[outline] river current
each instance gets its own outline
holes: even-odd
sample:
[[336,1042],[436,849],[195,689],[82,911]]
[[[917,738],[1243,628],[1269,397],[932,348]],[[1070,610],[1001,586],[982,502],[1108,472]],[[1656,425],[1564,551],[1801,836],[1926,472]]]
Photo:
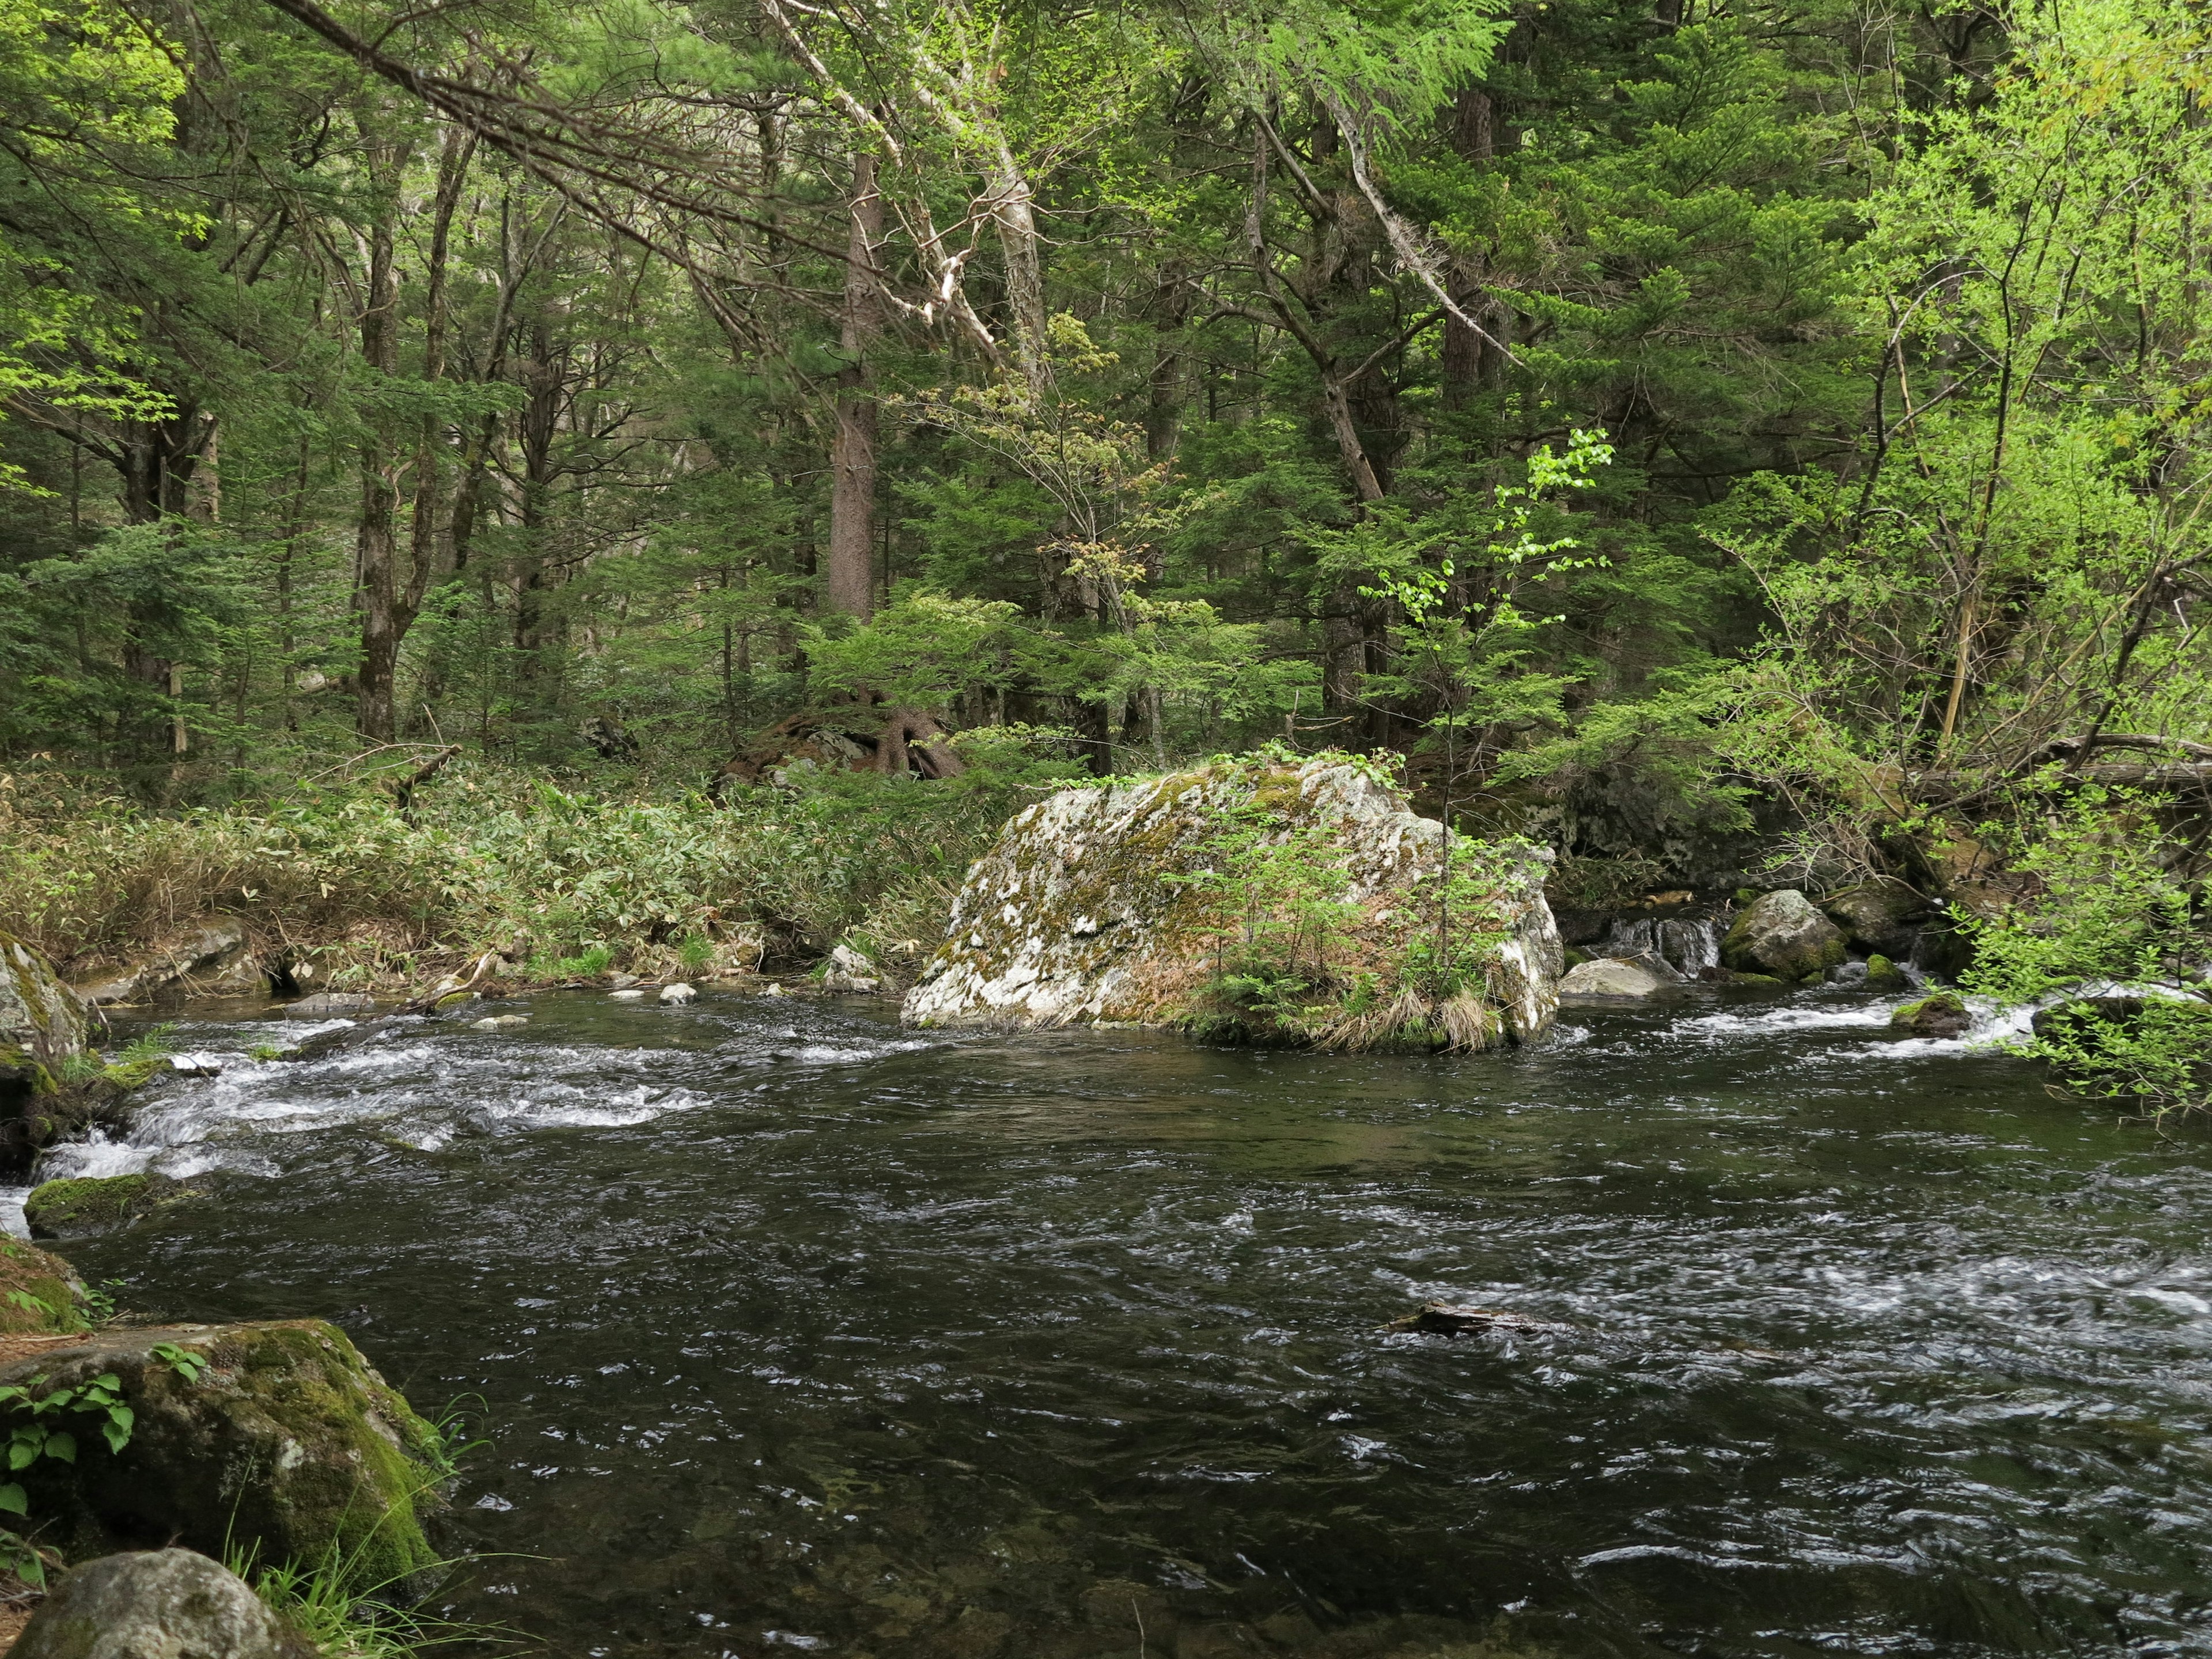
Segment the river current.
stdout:
[[[1503,1057],[1349,1059],[1224,1050],[1143,1031],[918,1036],[877,1005],[708,993],[680,1009],[560,993],[512,1006],[532,1023],[495,1034],[422,1021],[320,1061],[252,1061],[253,1045],[303,1035],[240,1010],[191,1010],[176,1038],[224,1068],[166,1085],[129,1142],[64,1149],[44,1174],[168,1169],[204,1195],[65,1253],[129,1308],[194,1321],[328,1316],[428,1413],[459,1401],[479,1437],[454,1493],[453,1547],[477,1553],[438,1603],[540,1639],[552,1655],[763,1658],[793,1650],[872,1659],[1474,1659],[1475,1655],[2211,1654],[2212,1146],[2051,1097],[2028,1065],[1961,1043],[1891,1040],[1882,999],[1830,991],[1568,1016],[1552,1046]],[[1432,1298],[1526,1315],[1521,1327],[1457,1340],[1380,1328]]]

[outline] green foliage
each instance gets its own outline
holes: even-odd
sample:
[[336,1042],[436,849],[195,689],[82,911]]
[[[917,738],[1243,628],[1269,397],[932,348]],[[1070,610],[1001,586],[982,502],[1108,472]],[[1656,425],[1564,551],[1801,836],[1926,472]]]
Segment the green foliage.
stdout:
[[[106,1372],[78,1385],[49,1389],[43,1376],[27,1384],[0,1385],[0,1419],[11,1423],[6,1452],[7,1472],[18,1474],[44,1457],[74,1464],[77,1449],[76,1431],[58,1425],[65,1419],[90,1419],[112,1452],[120,1452],[131,1439],[136,1414],[122,1398],[120,1378]],[[34,1586],[44,1586],[46,1561],[33,1544],[13,1531],[0,1530],[0,1566]],[[0,1514],[27,1515],[28,1498],[20,1480],[0,1482]]]

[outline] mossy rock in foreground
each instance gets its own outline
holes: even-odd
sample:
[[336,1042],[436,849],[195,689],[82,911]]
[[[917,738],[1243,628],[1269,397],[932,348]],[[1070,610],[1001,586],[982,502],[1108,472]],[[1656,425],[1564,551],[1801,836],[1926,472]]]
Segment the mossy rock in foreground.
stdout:
[[357,1589],[424,1590],[438,1558],[424,1534],[424,1516],[444,1504],[436,1486],[446,1472],[437,1434],[375,1371],[340,1330],[321,1320],[104,1329],[72,1341],[45,1342],[0,1362],[0,1383],[38,1384],[38,1393],[113,1373],[135,1419],[130,1440],[112,1452],[88,1419],[80,1425],[74,1465],[43,1459],[22,1473],[33,1519],[73,1558],[175,1541],[220,1559],[228,1545],[249,1550],[258,1562],[337,1566]]
[[33,1238],[63,1239],[98,1232],[130,1224],[185,1192],[167,1176],[145,1172],[115,1176],[59,1178],[40,1184],[24,1201],[25,1216]]
[[0,1236],[0,1336],[34,1334],[61,1334],[83,1331],[86,1322],[77,1308],[82,1284],[68,1262],[19,1239]]
[[1892,1029],[1911,1036],[1945,1039],[1963,1036],[1972,1024],[1972,1016],[1964,999],[1953,991],[1939,991],[1895,1009],[1890,1021]]

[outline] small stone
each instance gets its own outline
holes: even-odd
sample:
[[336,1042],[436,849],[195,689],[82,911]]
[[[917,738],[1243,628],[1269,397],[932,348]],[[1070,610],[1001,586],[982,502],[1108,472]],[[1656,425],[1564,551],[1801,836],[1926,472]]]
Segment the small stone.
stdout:
[[487,1018],[473,1022],[468,1029],[482,1031],[495,1031],[520,1027],[530,1023],[529,1017],[523,1015],[502,1015]]
[[610,1000],[620,1001],[642,1001],[648,994],[644,989],[623,988],[612,991],[610,994]]
[[1643,1000],[1660,994],[1665,984],[1657,975],[1638,963],[1615,958],[1598,958],[1577,965],[1560,980],[1558,989],[1560,999]]
[[167,1068],[176,1075],[196,1078],[211,1078],[220,1075],[222,1069],[222,1062],[214,1057],[197,1054],[173,1054],[164,1057]]
[[765,997],[788,997],[791,994],[774,981],[770,980],[767,984],[761,987],[761,994]]
[[376,1000],[368,994],[325,992],[299,999],[285,1006],[283,1015],[287,1018],[317,1019],[349,1016],[374,1011]]
[[70,1570],[38,1607],[9,1651],[15,1659],[313,1659],[316,1648],[270,1611],[248,1585],[215,1560],[189,1549],[171,1548],[105,1556]]
[[664,986],[659,992],[659,1000],[665,1006],[681,1006],[695,1000],[698,994],[691,984],[678,981]]
[[625,973],[617,973],[610,977],[609,982],[611,988],[619,992],[638,986],[641,982],[639,975]]

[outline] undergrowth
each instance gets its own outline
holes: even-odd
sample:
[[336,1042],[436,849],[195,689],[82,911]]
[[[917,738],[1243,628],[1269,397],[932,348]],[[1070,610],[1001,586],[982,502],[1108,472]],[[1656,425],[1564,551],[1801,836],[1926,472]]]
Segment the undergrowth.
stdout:
[[374,788],[304,786],[262,801],[163,814],[48,776],[17,779],[0,797],[0,925],[79,975],[131,958],[215,914],[235,917],[263,954],[313,966],[314,983],[341,989],[417,981],[493,950],[550,979],[586,976],[613,968],[702,973],[770,955],[816,955],[842,937],[881,948],[934,936],[964,871],[1006,817],[1064,776],[1066,766],[1007,747],[952,781],[817,772],[787,787],[736,787],[720,803],[694,793],[640,799],[568,792],[522,772],[459,762],[405,809]]

